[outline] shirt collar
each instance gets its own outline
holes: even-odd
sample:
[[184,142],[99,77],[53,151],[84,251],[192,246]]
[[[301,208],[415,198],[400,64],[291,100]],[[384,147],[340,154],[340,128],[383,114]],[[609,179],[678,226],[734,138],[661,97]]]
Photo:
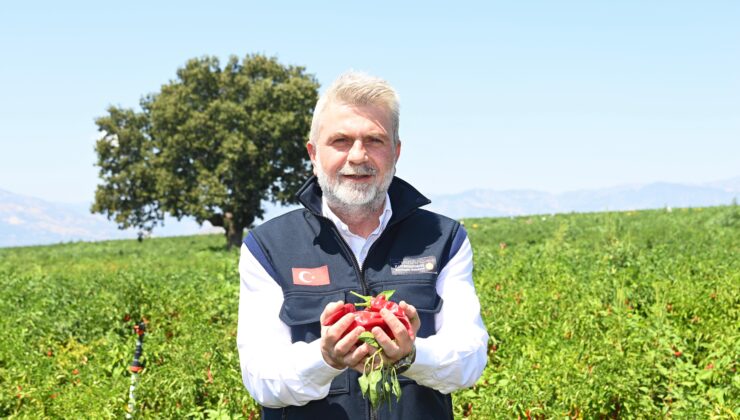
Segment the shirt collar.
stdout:
[[[348,225],[345,223],[330,209],[325,200],[322,199],[322,215],[330,219],[340,230],[344,234],[358,236],[350,231]],[[377,235],[385,229],[393,214],[389,195],[386,193],[384,209],[379,218],[379,225],[369,236]]]

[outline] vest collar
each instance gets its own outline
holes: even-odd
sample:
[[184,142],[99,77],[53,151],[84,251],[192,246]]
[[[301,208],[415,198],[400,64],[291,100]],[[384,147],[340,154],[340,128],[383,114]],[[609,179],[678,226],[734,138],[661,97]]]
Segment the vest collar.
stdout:
[[[388,195],[390,198],[393,214],[388,224],[392,224],[406,217],[418,208],[432,202],[423,195],[406,181],[394,176],[388,190]],[[317,180],[316,176],[312,176],[299,190],[296,195],[299,202],[310,211],[314,214],[320,216],[322,213],[322,192]]]

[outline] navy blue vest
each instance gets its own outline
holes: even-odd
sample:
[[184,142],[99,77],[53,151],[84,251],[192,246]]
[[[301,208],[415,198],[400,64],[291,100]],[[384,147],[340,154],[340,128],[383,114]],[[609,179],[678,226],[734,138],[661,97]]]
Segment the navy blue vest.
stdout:
[[[306,207],[273,219],[250,231],[244,242],[251,252],[283,290],[284,301],[279,317],[290,327],[293,342],[302,341],[309,342],[320,338],[319,317],[326,305],[333,301],[358,302],[350,291],[366,295],[375,295],[381,291],[395,289],[394,301],[405,300],[417,308],[421,321],[418,337],[428,337],[436,332],[434,317],[443,304],[435,289],[438,274],[460,247],[466,236],[464,228],[456,221],[418,208],[431,202],[405,181],[394,177],[388,191],[393,213],[386,228],[370,249],[362,267],[358,265],[350,249],[333,223],[321,215],[321,189],[313,176],[298,192],[298,199]],[[291,406],[279,409],[263,408],[263,419],[355,419],[371,417],[369,402],[362,397],[357,381],[358,373],[349,368],[333,380],[327,397],[301,406]],[[451,397],[420,385],[408,378],[399,375],[402,391],[401,402],[381,407],[377,414],[380,419],[453,419]],[[317,268],[326,266],[329,274],[329,284],[317,285],[294,284],[293,268]]]

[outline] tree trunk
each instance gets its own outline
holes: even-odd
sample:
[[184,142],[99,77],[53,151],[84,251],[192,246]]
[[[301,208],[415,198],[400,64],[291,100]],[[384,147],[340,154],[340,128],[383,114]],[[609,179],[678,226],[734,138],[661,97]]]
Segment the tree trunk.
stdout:
[[233,246],[237,247],[241,247],[242,240],[243,236],[244,226],[234,220],[232,212],[226,212],[223,219],[226,238],[227,240],[227,249],[231,249]]
[[229,250],[233,246],[237,247],[241,247],[243,236],[244,226],[238,226],[234,223],[230,224],[230,229],[226,231],[227,241],[227,247]]

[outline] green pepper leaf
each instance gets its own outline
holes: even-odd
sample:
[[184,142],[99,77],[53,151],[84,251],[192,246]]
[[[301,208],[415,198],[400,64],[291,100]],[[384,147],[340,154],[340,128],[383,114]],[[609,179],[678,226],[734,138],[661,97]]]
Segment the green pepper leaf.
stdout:
[[382,373],[381,373],[380,369],[375,369],[370,372],[368,376],[369,376],[370,383],[374,385],[378,385],[376,384],[381,381],[382,377]]
[[401,395],[401,389],[400,384],[397,378],[395,376],[392,381],[392,392],[396,397],[396,399],[397,403],[400,399]]
[[359,337],[359,339],[366,343],[367,343],[376,348],[380,348],[379,344],[372,333],[367,331],[366,331],[362,333],[361,333]]
[[[377,411],[382,404],[387,402],[389,410],[391,409],[392,394],[396,396],[396,402],[400,400],[401,388],[398,379],[398,375],[394,367],[382,364],[376,368],[374,367],[377,361],[382,361],[383,348],[380,348],[369,356],[365,363],[363,371],[363,375],[358,378],[358,382],[364,398],[369,399],[372,409]],[[363,333],[368,340],[372,334]]]
[[367,393],[369,388],[369,382],[367,376],[363,374],[358,378],[358,382],[360,386],[360,388],[362,392],[363,397],[367,397]]
[[379,402],[379,397],[378,393],[379,383],[381,379],[381,372],[378,370],[374,370],[369,373],[368,378],[369,386],[370,402],[373,407],[377,407]]

